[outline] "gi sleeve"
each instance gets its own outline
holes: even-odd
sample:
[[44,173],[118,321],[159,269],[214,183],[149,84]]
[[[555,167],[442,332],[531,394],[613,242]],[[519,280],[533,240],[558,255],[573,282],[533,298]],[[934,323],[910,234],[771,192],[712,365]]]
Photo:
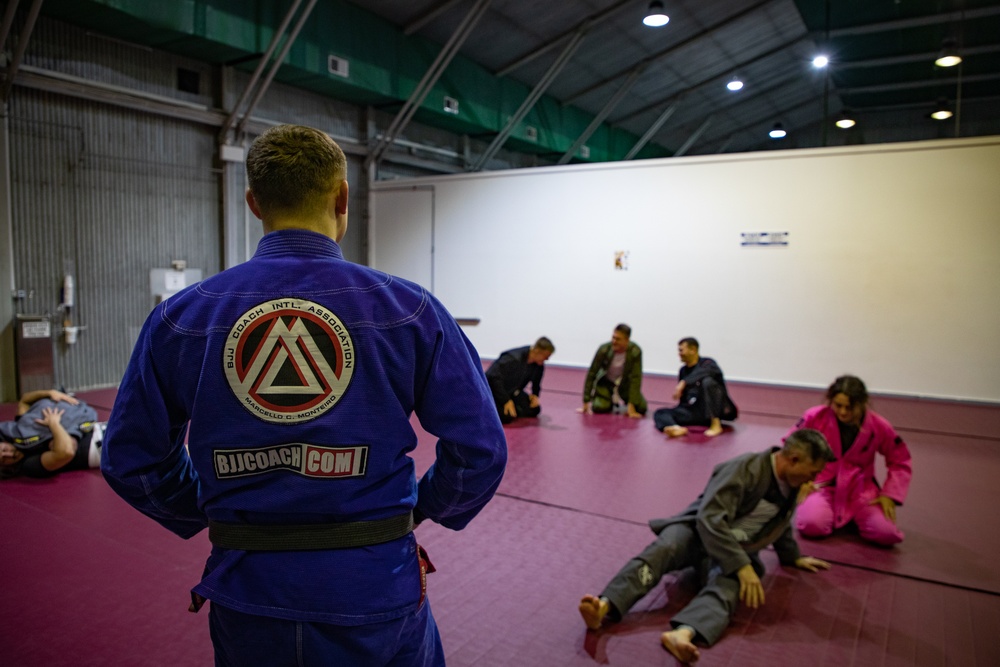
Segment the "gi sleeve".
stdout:
[[601,345],[595,355],[586,377],[583,393],[583,402],[591,402],[593,397],[595,385],[598,373],[601,368],[603,363],[607,356],[605,346]]
[[[188,539],[207,526],[207,517],[198,507],[199,480],[184,444],[188,416],[185,408],[172,398],[169,389],[177,386],[177,379],[170,376],[175,366],[170,362],[178,352],[160,332],[169,328],[162,318],[163,303],[146,320],[119,389],[105,435],[101,464],[102,473],[113,490],[133,507],[180,536]],[[167,362],[158,367],[156,355]]]
[[773,544],[773,546],[782,565],[789,566],[794,565],[796,560],[802,555],[790,524],[783,532]]
[[709,377],[722,382],[723,376],[721,369],[714,360],[707,358],[702,358],[699,362],[684,379],[687,385],[693,385],[702,380]]
[[636,346],[632,357],[633,361],[631,374],[629,384],[629,395],[630,399],[637,400],[641,395],[641,387],[643,371],[642,368],[642,352],[640,347]]
[[887,422],[880,434],[878,450],[885,458],[887,474],[886,480],[881,489],[881,494],[890,498],[898,505],[902,505],[905,500],[912,475],[912,462],[911,455],[906,444]]
[[541,382],[544,372],[544,364],[539,366],[535,366],[535,369],[532,380],[532,393],[536,396],[540,396],[541,390]]
[[512,398],[513,389],[509,389],[507,380],[515,369],[513,368],[517,363],[517,359],[512,355],[505,352],[490,366],[486,373],[486,378],[495,403],[498,407],[503,406],[506,402]]
[[507,459],[507,446],[501,423],[477,353],[453,319],[439,304],[432,300],[437,331],[424,372],[424,381],[417,397],[415,411],[424,429],[438,437],[435,461],[419,481],[416,512],[452,530],[461,530],[475,517],[493,496],[501,482]]

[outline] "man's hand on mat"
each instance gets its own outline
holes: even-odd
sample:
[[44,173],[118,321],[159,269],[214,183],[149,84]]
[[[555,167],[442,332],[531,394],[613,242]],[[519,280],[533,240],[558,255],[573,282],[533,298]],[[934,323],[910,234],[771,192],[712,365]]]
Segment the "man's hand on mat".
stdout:
[[896,502],[886,496],[880,495],[869,503],[872,505],[879,504],[885,516],[890,520],[895,523],[896,519],[895,503]]
[[529,407],[533,409],[540,406],[540,402],[538,396],[534,394],[529,394]]
[[749,607],[754,609],[764,604],[765,597],[763,587],[759,578],[752,565],[748,563],[740,568],[737,572],[737,576],[740,584],[739,599]]
[[503,410],[505,415],[515,418],[517,417],[516,410],[513,400],[508,400],[504,405]]
[[584,402],[582,407],[577,409],[577,413],[590,414],[591,412],[591,406],[590,402]]
[[802,556],[795,560],[794,564],[797,568],[813,572],[817,572],[820,570],[828,570],[832,566],[827,562],[820,559],[808,556]]
[[644,416],[637,411],[630,402],[627,406],[627,413],[628,417],[633,418],[641,418]]

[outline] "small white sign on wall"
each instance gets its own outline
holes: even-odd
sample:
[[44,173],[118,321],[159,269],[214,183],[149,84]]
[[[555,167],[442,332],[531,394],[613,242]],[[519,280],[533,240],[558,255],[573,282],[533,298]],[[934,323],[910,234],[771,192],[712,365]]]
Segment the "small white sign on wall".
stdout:
[[741,246],[789,246],[788,236],[790,232],[741,232]]

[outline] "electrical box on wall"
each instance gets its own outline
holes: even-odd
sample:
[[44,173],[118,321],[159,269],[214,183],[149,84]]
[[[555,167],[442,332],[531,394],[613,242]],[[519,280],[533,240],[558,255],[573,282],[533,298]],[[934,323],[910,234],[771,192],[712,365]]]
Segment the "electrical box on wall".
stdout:
[[202,269],[187,269],[185,260],[175,260],[170,268],[154,268],[150,270],[150,291],[156,302],[161,302],[185,288],[202,280]]
[[34,315],[16,314],[15,354],[17,374],[16,378],[19,395],[35,390],[50,389],[54,386],[53,329],[50,319],[45,315]]

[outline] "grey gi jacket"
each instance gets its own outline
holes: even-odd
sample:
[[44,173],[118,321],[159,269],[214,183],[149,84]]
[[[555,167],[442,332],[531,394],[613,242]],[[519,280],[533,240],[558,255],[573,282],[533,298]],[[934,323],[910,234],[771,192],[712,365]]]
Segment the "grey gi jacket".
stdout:
[[[659,534],[666,526],[677,523],[693,523],[704,547],[709,556],[720,564],[725,574],[730,574],[749,563],[759,550],[773,543],[781,564],[792,565],[801,555],[791,527],[795,504],[794,499],[783,505],[777,516],[765,525],[749,544],[742,544],[732,535],[731,526],[735,521],[751,512],[764,497],[772,483],[774,475],[770,455],[780,448],[774,447],[766,451],[745,454],[720,464],[715,467],[703,493],[684,511],[670,518],[650,520],[649,524],[654,533]],[[792,489],[792,494],[797,495],[797,489]]]

